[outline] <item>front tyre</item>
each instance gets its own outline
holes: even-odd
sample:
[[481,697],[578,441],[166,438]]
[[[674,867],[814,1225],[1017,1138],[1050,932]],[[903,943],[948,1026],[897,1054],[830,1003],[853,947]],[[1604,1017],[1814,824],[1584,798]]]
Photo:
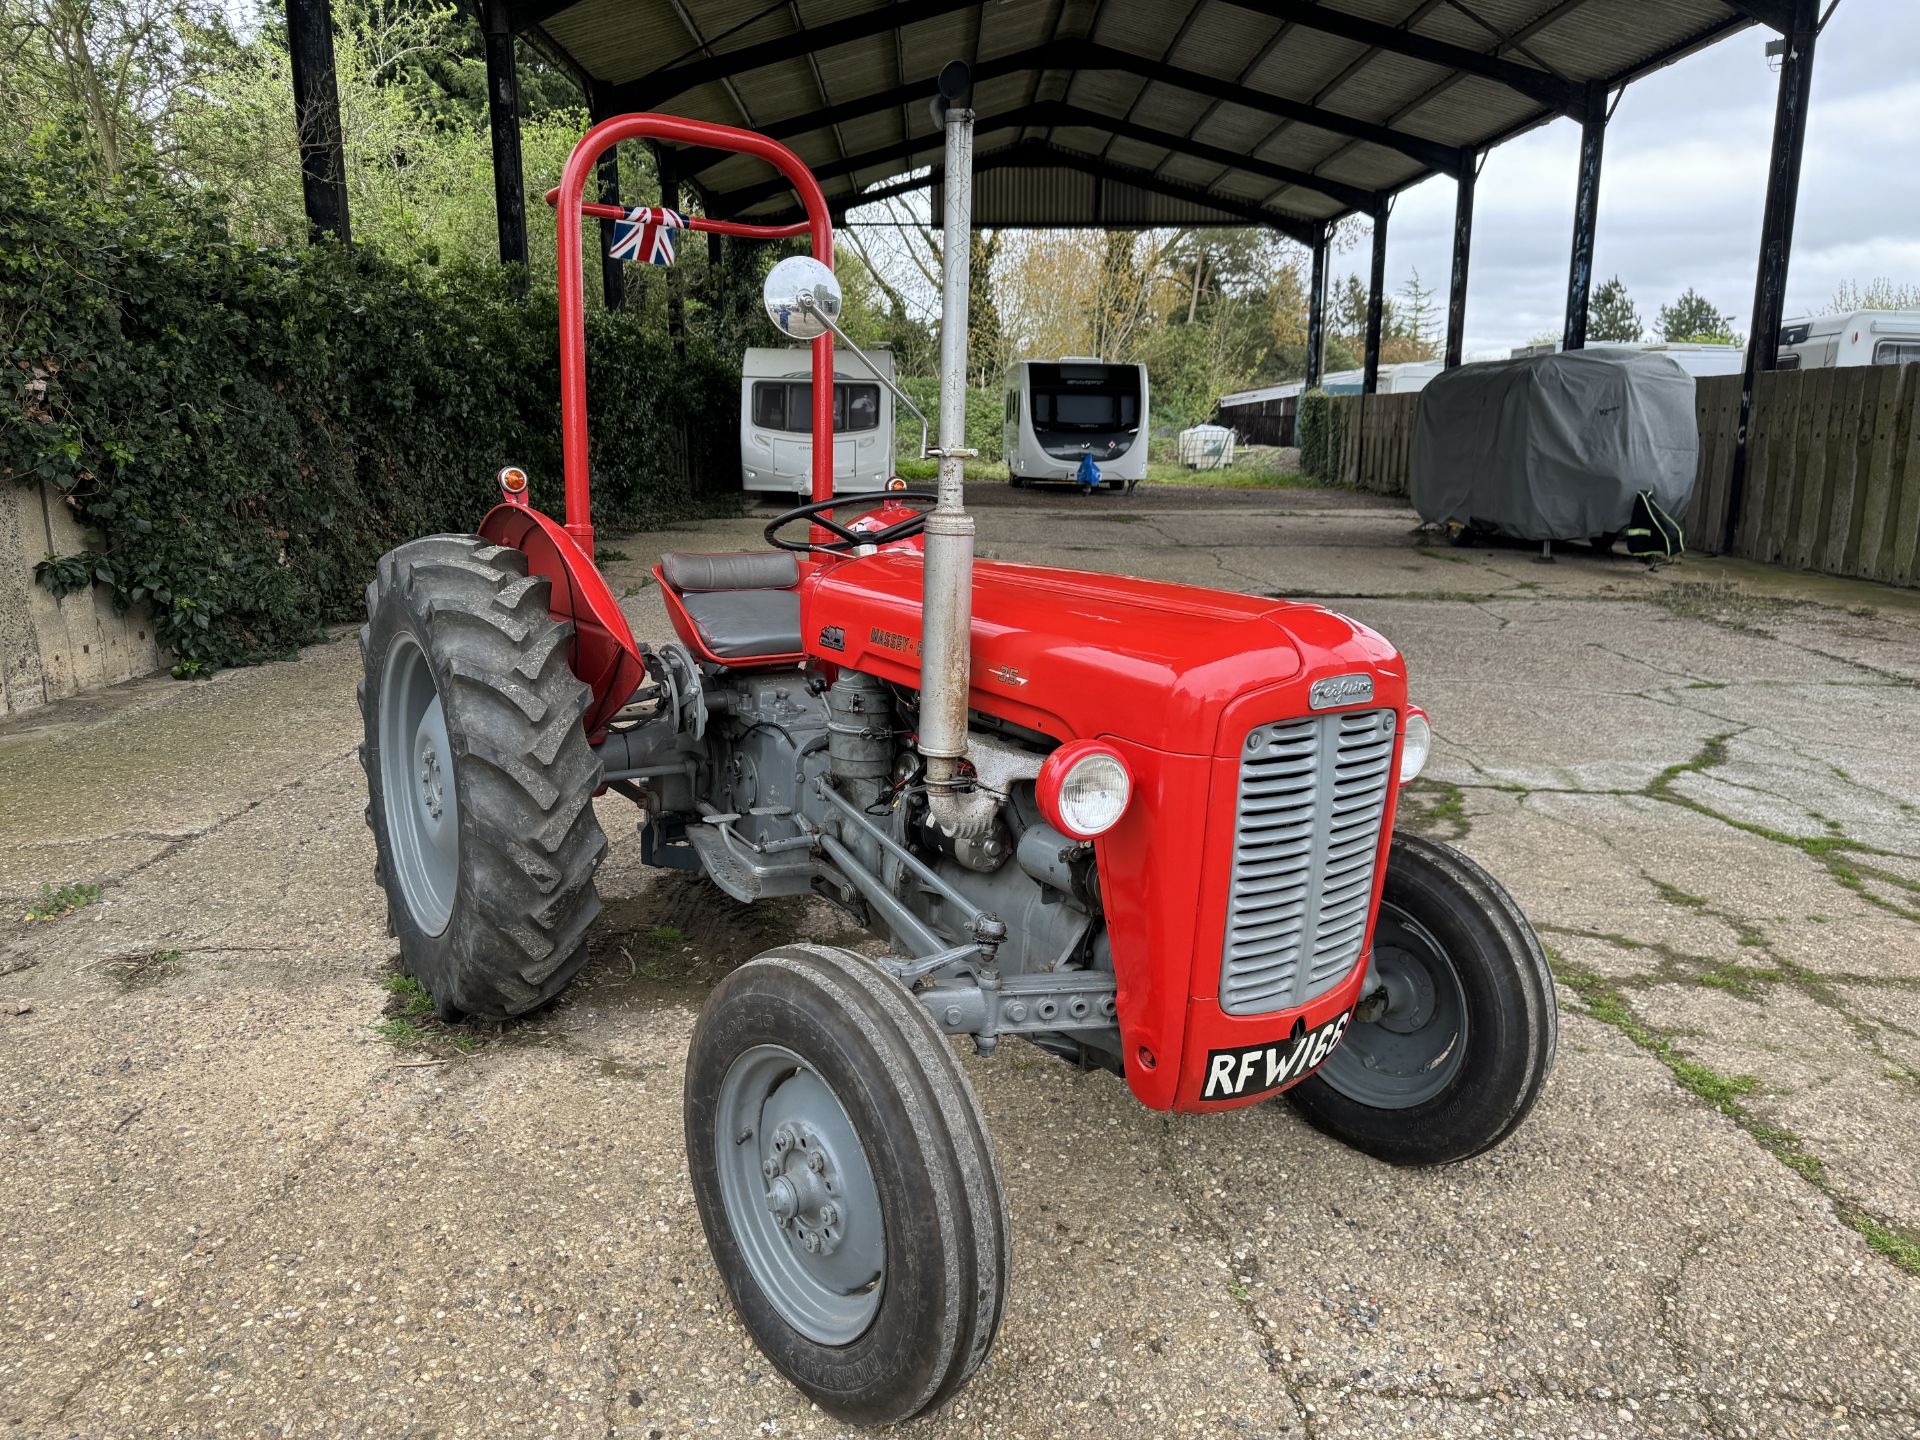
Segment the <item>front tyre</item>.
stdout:
[[992,1149],[972,1091],[942,1036],[911,992],[850,951],[796,944],[763,954],[726,977],[712,993],[695,1027],[687,1066],[684,1118],[696,1202],[717,1268],[742,1321],[767,1358],[825,1411],[843,1421],[869,1426],[898,1422],[945,1404],[984,1361],[1001,1321],[1010,1262],[1005,1204]]
[[1557,1013],[1551,973],[1534,931],[1506,891],[1474,862],[1447,845],[1404,832],[1394,834],[1374,940],[1372,986],[1339,1048],[1317,1072],[1287,1093],[1298,1110],[1322,1132],[1392,1164],[1435,1165],[1466,1160],[1504,1141],[1533,1108],[1551,1068],[1556,1043]]
[[607,846],[591,805],[602,771],[580,723],[590,693],[570,670],[572,625],[551,618],[548,580],[528,574],[525,555],[474,536],[442,535],[409,542],[383,557],[368,592],[368,621],[360,633],[364,673],[358,692],[365,730],[360,754],[370,790],[367,817],[376,841],[376,877],[388,893],[388,927],[399,943],[404,968],[432,994],[439,1015],[505,1018],[530,1011],[553,997],[577,972],[586,954],[585,931],[601,907],[592,879]]

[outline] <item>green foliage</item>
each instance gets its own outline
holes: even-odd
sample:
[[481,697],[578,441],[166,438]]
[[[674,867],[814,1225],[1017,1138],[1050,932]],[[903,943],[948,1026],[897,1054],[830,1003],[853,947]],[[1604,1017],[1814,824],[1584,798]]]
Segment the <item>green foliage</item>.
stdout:
[[1301,471],[1314,480],[1325,481],[1332,477],[1330,438],[1332,417],[1331,396],[1323,389],[1315,388],[1304,393],[1300,399],[1296,420],[1296,433],[1301,453]]
[[1671,342],[1732,343],[1736,341],[1733,317],[1719,312],[1704,296],[1690,288],[1671,305],[1663,305],[1659,310],[1656,325],[1662,339]]
[[[1004,400],[999,392],[975,389],[967,392],[966,446],[975,450],[980,461],[997,461],[1003,458],[1002,435]],[[929,421],[928,444],[937,446],[939,421],[939,383],[937,378],[910,377],[899,381],[901,387],[925,411]],[[903,463],[917,459],[920,436],[919,422],[906,407],[895,402],[896,460]]]
[[88,883],[63,884],[57,887],[43,882],[39,900],[30,904],[23,917],[27,923],[44,923],[73,913],[97,900],[101,892],[100,885]]
[[1920,310],[1920,284],[1897,284],[1889,277],[1881,276],[1865,282],[1845,281],[1841,283],[1823,313],[1844,314],[1864,310]]
[[1644,325],[1622,280],[1616,275],[1596,287],[1589,308],[1588,337],[1589,341],[1638,342],[1642,337]]
[[[560,508],[556,299],[514,299],[499,268],[402,266],[368,246],[266,251],[231,240],[217,199],[133,165],[99,191],[81,178],[80,142],[56,136],[23,157],[0,157],[0,480],[51,484],[98,537],[85,555],[48,558],[37,571],[52,590],[98,580],[121,606],[148,603],[159,639],[186,675],[284,654],[330,623],[358,616],[364,583],[376,556],[414,534],[471,530],[497,497],[492,476],[508,460],[528,468],[542,509]],[[698,339],[682,354],[642,315],[593,311],[587,323],[596,522],[643,524],[699,509],[737,477],[737,369]]]

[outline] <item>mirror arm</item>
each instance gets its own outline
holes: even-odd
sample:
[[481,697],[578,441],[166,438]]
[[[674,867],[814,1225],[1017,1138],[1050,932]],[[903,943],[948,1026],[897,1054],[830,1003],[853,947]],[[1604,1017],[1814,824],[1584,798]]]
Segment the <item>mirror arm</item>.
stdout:
[[845,333],[835,320],[816,304],[812,290],[801,291],[796,298],[801,308],[821,321],[841,343],[848,347],[859,358],[874,377],[888,389],[897,400],[904,404],[921,423],[922,431],[919,459],[929,458],[928,441],[929,423],[925,414],[909,395],[888,376],[881,373],[868,356]]

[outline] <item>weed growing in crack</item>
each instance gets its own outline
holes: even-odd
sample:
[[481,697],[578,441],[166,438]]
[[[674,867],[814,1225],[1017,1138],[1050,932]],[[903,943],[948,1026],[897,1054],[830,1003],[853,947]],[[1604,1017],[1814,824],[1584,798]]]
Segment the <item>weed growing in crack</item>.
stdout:
[[82,882],[57,886],[43,882],[39,901],[30,903],[22,918],[28,923],[46,923],[73,913],[93,903],[101,895],[101,885]]
[[1760,1088],[1757,1078],[1744,1075],[1728,1076],[1678,1053],[1672,1035],[1639,1018],[1622,993],[1605,979],[1554,957],[1555,978],[1573,992],[1587,1016],[1615,1029],[1669,1070],[1676,1082],[1735,1123],[1782,1164],[1827,1195],[1837,1215],[1875,1251],[1906,1272],[1920,1276],[1920,1234],[1867,1211],[1840,1189],[1819,1157],[1811,1152],[1800,1135],[1757,1116],[1742,1102]]
[[1421,777],[1402,788],[1402,807],[1397,811],[1396,824],[1414,833],[1458,842],[1470,834],[1472,821],[1465,808],[1463,790],[1457,784]]

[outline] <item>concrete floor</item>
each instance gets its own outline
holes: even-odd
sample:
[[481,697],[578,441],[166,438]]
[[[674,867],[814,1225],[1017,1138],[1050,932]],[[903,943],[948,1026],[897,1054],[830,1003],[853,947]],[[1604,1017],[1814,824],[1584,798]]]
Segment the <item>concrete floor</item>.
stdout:
[[[967,1065],[993,1123],[1013,1209],[1016,1283],[998,1351],[955,1406],[909,1433],[961,1435],[1901,1437],[1920,1434],[1920,767],[1920,606],[1913,595],[1698,560],[1670,567],[1427,546],[1397,506],[1318,492],[1010,495],[982,493],[982,545],[1003,555],[1330,600],[1402,646],[1440,739],[1413,821],[1460,844],[1509,884],[1557,956],[1564,1021],[1557,1073],[1529,1124],[1499,1153],[1441,1173],[1394,1172],[1318,1137],[1279,1104],[1203,1120],[1146,1113],[1112,1077],[1078,1073],[1018,1043]],[[399,1025],[357,760],[353,643],[202,684],[139,681],[0,726],[0,998],[0,1433],[11,1436],[716,1436],[832,1433],[745,1340],[709,1263],[685,1179],[678,1091],[691,1018],[716,974],[793,933],[837,934],[832,916],[794,904],[747,912],[702,886],[641,869],[622,800],[605,801],[607,913],[583,979],[549,1014],[500,1032]],[[643,635],[665,632],[644,568],[658,549],[754,545],[761,519],[622,538],[612,570]],[[51,922],[20,922],[42,881],[99,883],[98,900]]]

